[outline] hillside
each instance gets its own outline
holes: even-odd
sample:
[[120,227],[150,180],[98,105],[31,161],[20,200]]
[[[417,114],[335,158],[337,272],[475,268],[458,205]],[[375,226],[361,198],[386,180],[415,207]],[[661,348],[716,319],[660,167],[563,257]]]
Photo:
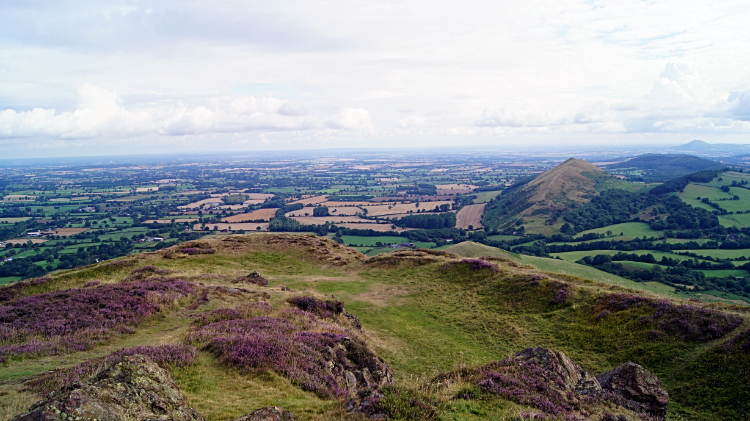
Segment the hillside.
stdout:
[[[621,172],[630,179],[635,181],[656,182],[665,182],[672,179],[701,171],[723,169],[725,165],[715,161],[688,155],[660,154],[648,154],[633,158],[623,162],[607,165],[607,170],[620,170],[615,173]],[[695,141],[690,143],[692,144],[701,141]]]
[[603,180],[615,179],[593,164],[581,159],[570,158],[557,166],[540,174],[532,180],[520,187],[510,189],[508,193],[495,198],[487,204],[482,222],[487,227],[505,227],[522,219],[524,224],[533,227],[540,227],[553,224],[561,214],[567,210],[588,202],[591,197],[596,195]]
[[[311,235],[254,234],[199,240],[151,253],[131,256],[0,288],[0,357],[0,419],[11,419],[44,397],[31,413],[16,420],[39,419],[44,411],[62,411],[69,418],[86,414],[138,413],[132,419],[236,420],[287,419],[306,420],[364,420],[372,416],[393,419],[514,419],[520,415],[535,419],[639,419],[643,416],[687,420],[746,419],[750,411],[750,397],[741,372],[748,372],[750,333],[746,309],[727,305],[661,301],[657,297],[568,275],[549,273],[504,258],[463,259],[451,253],[429,250],[400,250],[369,258],[329,240]],[[649,386],[638,399],[617,388],[617,378]],[[483,252],[480,246],[454,245],[454,251]]]

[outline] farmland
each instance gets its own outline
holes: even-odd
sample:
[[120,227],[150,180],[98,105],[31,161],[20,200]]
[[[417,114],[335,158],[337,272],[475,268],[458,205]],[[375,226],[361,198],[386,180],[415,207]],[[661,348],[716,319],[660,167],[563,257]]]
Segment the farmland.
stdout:
[[[147,252],[203,237],[272,231],[308,232],[326,236],[370,255],[393,251],[388,245],[409,244],[413,247],[446,249],[471,240],[502,252],[511,251],[539,268],[566,265],[564,270],[606,281],[626,279],[630,282],[659,284],[643,277],[646,271],[662,271],[664,288],[700,287],[703,296],[724,293],[750,298],[742,280],[750,276],[744,267],[750,246],[731,245],[747,237],[740,229],[750,229],[750,190],[745,188],[750,175],[731,170],[701,182],[691,181],[679,192],[671,193],[693,208],[715,215],[720,226],[735,231],[693,230],[682,227],[665,229],[671,213],[658,203],[645,204],[623,221],[586,227],[567,224],[566,214],[555,214],[548,209],[576,202],[575,209],[585,209],[588,199],[613,187],[644,198],[655,184],[631,183],[615,178],[583,160],[567,160],[558,168],[559,161],[438,155],[415,158],[384,155],[348,157],[290,157],[279,155],[228,163],[214,158],[188,163],[170,163],[168,159],[159,165],[71,165],[64,170],[44,166],[8,167],[0,177],[1,192],[4,202],[0,204],[1,282],[7,282],[129,254]],[[541,176],[529,185],[537,190],[519,202],[530,201],[531,208],[497,218],[500,201],[509,209],[516,205],[503,191],[518,181]],[[615,258],[620,251],[628,251],[609,267],[584,262],[599,255]],[[690,266],[693,281],[673,281],[684,264]],[[657,262],[643,261],[649,253]]]

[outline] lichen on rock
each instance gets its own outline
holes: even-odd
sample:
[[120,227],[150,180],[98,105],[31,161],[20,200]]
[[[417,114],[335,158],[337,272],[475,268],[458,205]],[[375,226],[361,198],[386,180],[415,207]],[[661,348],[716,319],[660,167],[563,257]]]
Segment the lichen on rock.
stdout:
[[171,378],[168,372],[143,355],[124,356],[120,362],[101,372],[88,381],[72,383],[32,406],[28,412],[14,417],[13,421],[99,420],[97,421],[148,420],[204,421],[203,417],[187,405],[185,398]]

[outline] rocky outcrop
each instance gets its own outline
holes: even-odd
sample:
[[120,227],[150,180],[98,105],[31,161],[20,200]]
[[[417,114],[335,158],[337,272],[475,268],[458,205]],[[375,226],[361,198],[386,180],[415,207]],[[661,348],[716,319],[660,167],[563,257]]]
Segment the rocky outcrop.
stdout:
[[341,343],[337,346],[337,350],[331,349],[327,352],[330,357],[326,362],[330,374],[335,378],[338,385],[347,391],[349,396],[356,396],[363,393],[368,393],[394,384],[393,373],[389,366],[368,349],[363,341],[358,339],[344,338]]
[[562,352],[550,350],[541,347],[529,348],[519,352],[508,359],[520,366],[532,363],[544,370],[548,379],[552,381],[554,388],[562,392],[569,392],[574,391],[586,395],[595,395],[602,389],[596,378],[581,368]]
[[168,372],[146,357],[140,355],[124,356],[121,361],[106,369],[84,383],[75,382],[32,406],[27,413],[16,416],[12,421],[96,420],[100,421],[147,420],[204,421],[204,418],[186,404],[185,398],[171,378]]
[[246,283],[253,284],[261,286],[268,286],[268,280],[261,276],[259,272],[253,271],[246,276],[238,277],[231,282],[238,283]]
[[660,385],[657,376],[639,365],[631,362],[627,362],[610,371],[597,376],[601,387],[615,397],[618,403],[627,408],[639,412],[646,412],[659,417],[665,417],[669,400],[669,395]]
[[[630,418],[645,417],[649,419],[665,419],[668,394],[660,386],[656,376],[637,364],[627,363],[596,378],[576,364],[562,352],[537,347],[525,349],[508,358],[479,367],[462,369],[440,375],[433,379],[434,384],[447,384],[456,380],[473,383],[483,393],[490,393],[523,405],[528,405],[555,419],[586,419],[590,418],[615,421],[624,421]],[[477,392],[462,390],[455,398],[474,399]],[[612,408],[612,404],[619,405],[625,414],[612,415],[606,411]],[[359,405],[365,409],[367,405]]]
[[278,407],[265,407],[263,408],[259,408],[252,412],[232,421],[294,421],[295,419],[293,413]]

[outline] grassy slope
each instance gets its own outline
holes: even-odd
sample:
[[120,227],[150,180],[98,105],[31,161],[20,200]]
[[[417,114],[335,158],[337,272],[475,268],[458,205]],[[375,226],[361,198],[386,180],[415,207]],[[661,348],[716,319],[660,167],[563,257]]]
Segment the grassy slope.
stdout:
[[[226,247],[214,255],[189,257],[181,260],[163,259],[160,253],[138,255],[136,268],[150,263],[173,271],[176,277],[198,280],[209,285],[232,285],[228,279],[257,269],[269,280],[269,287],[249,287],[270,294],[270,304],[282,307],[286,296],[307,293],[333,295],[345,302],[347,309],[361,318],[369,342],[394,370],[399,387],[417,387],[438,371],[482,364],[505,357],[528,346],[544,346],[564,351],[585,369],[598,373],[630,359],[657,373],[670,392],[679,387],[676,401],[670,407],[671,415],[696,420],[711,419],[715,404],[699,398],[709,390],[688,372],[705,369],[705,359],[720,343],[704,345],[668,339],[654,342],[647,339],[647,327],[639,322],[643,309],[628,310],[599,323],[594,320],[599,310],[593,308],[598,295],[606,291],[619,291],[623,288],[561,275],[551,275],[576,285],[573,305],[551,307],[548,303],[555,292],[547,281],[530,290],[519,285],[527,274],[538,274],[538,269],[500,262],[501,273],[472,272],[460,267],[444,270],[445,258],[436,258],[435,263],[420,265],[395,259],[379,263],[355,263],[340,267],[312,258],[303,247],[263,244],[263,236],[253,236],[250,245],[241,251]],[[339,403],[320,399],[291,385],[288,381],[273,374],[243,375],[233,372],[202,351],[196,366],[172,370],[173,376],[193,406],[210,420],[229,420],[259,406],[278,405],[293,410],[299,419],[344,419]],[[8,380],[79,362],[121,347],[180,341],[190,324],[188,309],[177,309],[167,315],[153,319],[135,333],[88,352],[12,362],[0,372],[0,380]],[[56,273],[52,282],[34,287],[38,293],[46,289],[79,286],[92,279],[114,283],[125,277],[132,267],[116,269],[99,266]],[[489,416],[501,419],[515,414],[517,405],[459,401],[441,403],[438,408],[445,419],[480,419]],[[536,265],[545,270],[546,263],[559,272],[582,273],[579,265],[547,259],[521,257],[490,248],[497,256]],[[27,403],[35,397],[22,394],[15,383],[0,383],[0,394],[6,402],[13,398]],[[462,243],[450,250],[467,255],[489,255],[482,245]],[[231,297],[213,300],[198,311],[232,305]],[[723,386],[732,392],[739,386],[730,379]],[[293,292],[282,291],[280,285],[292,288]],[[733,410],[724,403],[720,410]],[[209,243],[222,244],[219,238]]]

